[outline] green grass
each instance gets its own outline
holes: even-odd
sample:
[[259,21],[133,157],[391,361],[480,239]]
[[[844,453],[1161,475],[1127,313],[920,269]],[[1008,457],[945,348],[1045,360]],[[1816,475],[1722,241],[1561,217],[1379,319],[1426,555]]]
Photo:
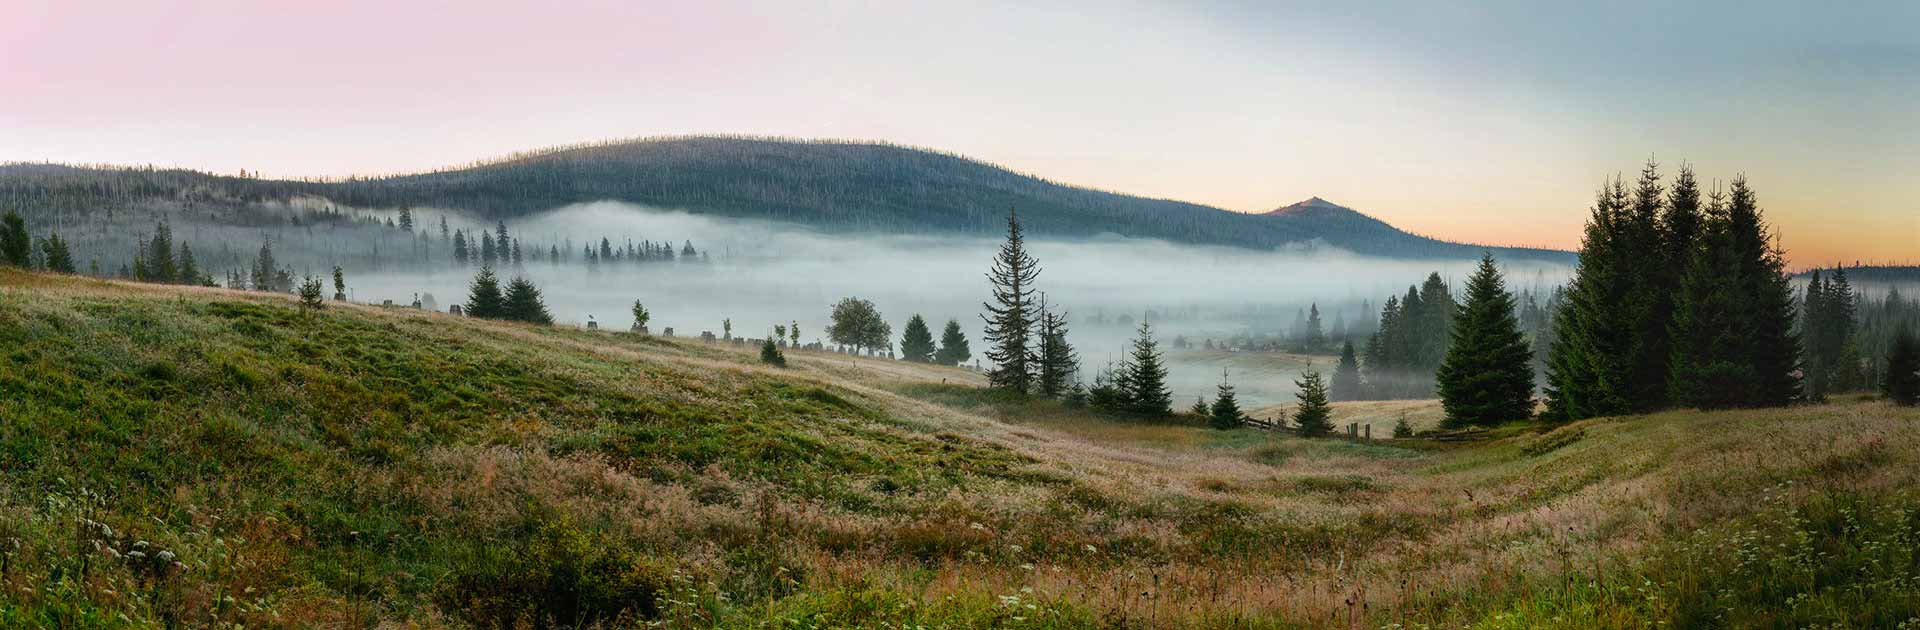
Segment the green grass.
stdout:
[[1920,616],[1920,415],[1859,398],[1823,406],[1709,413],[1681,411],[1553,426],[1520,423],[1496,427],[1472,442],[1309,440],[1255,430],[1111,420],[1081,409],[936,380],[945,373],[854,368],[837,361],[767,370],[746,350],[635,335],[513,325],[358,307],[302,313],[287,299],[0,273],[0,627],[593,627],[1265,628],[1400,624],[1406,627],[1898,627]]

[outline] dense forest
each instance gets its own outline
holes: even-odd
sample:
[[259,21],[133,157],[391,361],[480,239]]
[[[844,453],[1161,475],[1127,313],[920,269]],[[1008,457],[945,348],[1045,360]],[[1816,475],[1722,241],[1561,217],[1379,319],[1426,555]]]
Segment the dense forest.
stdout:
[[[168,200],[235,225],[255,225],[263,219],[241,209],[313,197],[361,208],[433,207],[462,209],[490,220],[509,220],[571,203],[612,200],[714,215],[788,221],[844,232],[994,234],[1007,207],[1018,207],[1030,235],[1059,238],[1091,237],[1103,234],[1260,249],[1330,246],[1364,254],[1400,258],[1475,259],[1484,248],[1416,236],[1354,211],[1315,198],[1307,212],[1293,206],[1265,215],[1249,215],[1191,203],[1138,197],[1065,185],[955,155],[884,144],[729,137],[688,137],[621,141],[570,146],[430,173],[340,180],[273,180],[168,169],[19,164],[0,166],[0,207],[19,209],[34,226],[137,207],[142,201]],[[1503,260],[1572,261],[1571,254],[1555,250],[1493,248]]]

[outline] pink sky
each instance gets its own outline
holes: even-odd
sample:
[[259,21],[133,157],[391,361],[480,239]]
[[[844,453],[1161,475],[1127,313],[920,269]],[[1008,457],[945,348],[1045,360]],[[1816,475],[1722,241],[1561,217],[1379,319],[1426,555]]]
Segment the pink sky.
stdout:
[[[1598,180],[1653,157],[1696,163],[1704,179],[1750,176],[1798,265],[1853,259],[1915,261],[1920,232],[1920,48],[1903,28],[1917,12],[1902,3],[1806,14],[1713,7],[1662,8],[1659,24],[1633,20],[1631,8],[1588,14],[1562,9],[1505,12],[1418,3],[1332,10],[1322,5],[1079,4],[952,6],[896,3],[390,2],[27,2],[9,4],[0,38],[0,160],[151,164],[293,176],[416,171],[555,144],[635,135],[730,133],[885,140],[958,152],[1066,182],[1256,212],[1316,195],[1372,213],[1409,230],[1457,240],[1572,248]],[[1596,29],[1616,34],[1618,47],[1579,46]]]

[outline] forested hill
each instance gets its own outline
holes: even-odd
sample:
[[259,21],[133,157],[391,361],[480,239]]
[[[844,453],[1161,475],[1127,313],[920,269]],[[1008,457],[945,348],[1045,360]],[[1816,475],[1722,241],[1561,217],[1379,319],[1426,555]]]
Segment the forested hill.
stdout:
[[[720,137],[691,137],[610,142],[531,153],[463,168],[419,174],[332,182],[279,181],[205,175],[186,171],[120,171],[33,165],[0,166],[0,203],[33,208],[31,197],[115,191],[152,195],[187,195],[257,201],[311,193],[353,206],[388,207],[402,205],[454,207],[505,220],[576,202],[615,200],[707,214],[788,221],[835,231],[992,234],[1003,230],[1006,209],[1017,208],[1031,234],[1054,237],[1089,237],[1104,234],[1262,249],[1319,243],[1366,254],[1407,258],[1476,258],[1484,247],[1442,241],[1409,234],[1354,211],[1327,203],[1314,211],[1252,215],[1186,202],[1146,198],[1065,185],[955,155],[883,144]],[[1502,258],[1573,262],[1572,254],[1556,250],[1494,248]]]

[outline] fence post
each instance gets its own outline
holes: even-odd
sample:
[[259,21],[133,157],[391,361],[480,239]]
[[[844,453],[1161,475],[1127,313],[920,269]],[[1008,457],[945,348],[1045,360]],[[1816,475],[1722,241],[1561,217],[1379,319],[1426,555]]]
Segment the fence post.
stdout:
[[1364,426],[1364,439],[1367,441],[1371,441],[1371,424],[1369,423]]

